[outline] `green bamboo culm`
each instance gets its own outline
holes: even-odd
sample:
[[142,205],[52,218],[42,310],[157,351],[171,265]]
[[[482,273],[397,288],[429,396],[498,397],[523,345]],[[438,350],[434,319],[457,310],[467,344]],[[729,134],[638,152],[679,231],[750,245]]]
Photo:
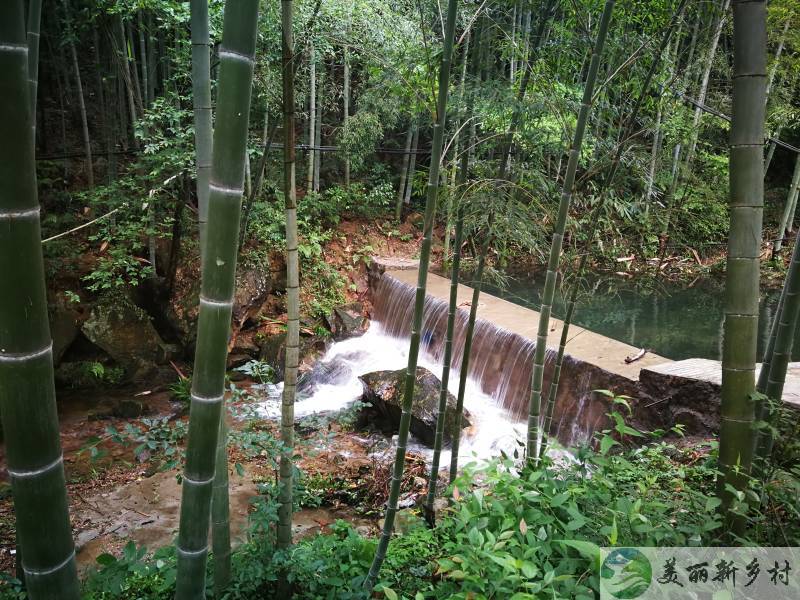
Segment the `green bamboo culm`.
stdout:
[[286,224],[287,270],[287,334],[281,418],[281,437],[283,446],[279,468],[280,482],[277,542],[279,548],[288,548],[292,542],[293,476],[294,420],[294,403],[296,394],[299,357],[299,267],[296,190],[295,113],[294,81],[295,83],[293,24],[293,0],[282,0],[282,59],[284,134],[284,192]]
[[[645,99],[649,97],[651,85],[671,37],[685,10],[689,0],[681,0],[654,53],[652,62],[630,114],[623,125],[620,139],[605,177],[598,192],[599,199],[589,216],[589,231],[588,240],[593,240],[600,225],[600,215],[606,201],[608,192],[618,171],[625,148],[624,142],[629,139],[632,134]],[[539,451],[539,458],[545,457],[548,445],[548,439],[558,392],[565,351],[569,338],[569,332],[575,310],[580,281],[588,262],[589,252],[584,252],[577,267],[575,280],[571,287],[567,303],[567,307],[563,322],[558,352],[555,362],[548,395],[541,435],[541,443]]]
[[226,1],[223,28],[223,41],[219,52],[220,60],[216,127],[214,132],[212,169],[209,186],[209,226],[206,232],[200,302],[197,343],[194,365],[189,431],[184,472],[178,545],[178,567],[176,587],[176,600],[198,600],[205,597],[205,580],[211,498],[214,479],[216,452],[223,406],[227,350],[233,303],[238,239],[255,49],[258,0]]
[[550,318],[555,291],[556,278],[573,188],[584,135],[591,107],[601,57],[616,0],[607,0],[602,14],[585,84],[585,88],[572,145],[569,152],[569,159],[564,181],[550,252],[540,314],[533,368],[528,422],[527,459],[535,465],[538,460],[538,442],[544,369]]
[[[465,340],[460,368],[460,375],[451,445],[451,460],[449,474],[450,484],[454,482],[457,476],[463,409],[475,326],[485,267],[492,238],[491,232],[494,215],[490,212],[486,229],[485,240],[481,247],[472,283],[473,292],[470,311],[465,334]],[[532,60],[542,41],[544,32],[555,7],[555,0],[548,0],[544,5],[537,30],[531,39],[525,69],[517,96],[518,106],[520,106],[524,98],[533,65]],[[511,164],[515,133],[521,125],[523,114],[522,109],[515,109],[503,143],[497,181],[506,182]]]
[[220,417],[218,439],[215,461],[215,471],[212,489],[211,515],[212,529],[212,547],[214,571],[214,590],[216,598],[221,598],[230,583],[231,575],[231,549],[228,456],[227,449],[228,443],[228,429],[224,409]]
[[29,96],[31,111],[31,117],[33,133],[35,138],[37,114],[36,109],[37,104],[39,55],[40,35],[41,13],[42,0],[30,0],[28,6],[27,29],[28,61],[28,68]]
[[[457,303],[458,282],[460,269],[461,247],[463,242],[464,214],[463,206],[459,204],[456,208],[457,213],[451,270],[451,279],[448,312],[439,400],[430,475],[425,503],[425,517],[432,528],[435,524],[434,503],[436,496],[441,453],[443,443],[451,365],[456,315],[458,310]],[[466,161],[468,155],[465,151],[462,161]],[[464,168],[462,163],[462,174]]]
[[[201,263],[204,255],[203,251],[208,217],[208,200],[212,153],[212,115],[210,81],[210,44],[208,10],[208,0],[190,0],[190,21],[192,41],[192,75],[195,134],[195,150],[197,175],[198,217]],[[229,494],[227,444],[227,428],[223,411],[220,420],[215,462],[215,479],[212,489],[212,550],[214,557],[214,580],[215,596],[220,597],[230,582],[231,560],[229,513]]]
[[515,135],[521,124],[526,105],[524,101],[533,71],[534,56],[544,40],[546,28],[556,8],[557,0],[546,0],[543,4],[538,25],[535,30],[531,29],[529,33],[527,60],[523,62],[523,71],[509,128],[505,134],[500,155],[501,159],[501,181],[505,180],[505,173],[510,164],[514,148],[514,141]]
[[[762,392],[770,402],[780,406],[788,368],[791,357],[795,333],[800,313],[800,242],[800,234],[795,239],[795,244],[780,303],[781,307],[778,315],[773,346],[769,362],[762,363],[762,373],[767,371],[766,383]],[[757,418],[766,422],[770,427],[760,430],[757,435],[756,459],[753,466],[755,475],[763,475],[765,463],[770,457],[774,443],[774,437],[771,427],[774,423],[774,416],[769,408],[769,404],[763,404],[756,412]]]
[[195,132],[195,148],[198,214],[199,238],[202,258],[208,218],[209,181],[212,167],[212,110],[210,68],[210,43],[208,7],[208,0],[190,0],[190,11],[192,76],[192,91]]
[[794,219],[798,196],[800,193],[800,154],[798,154],[795,160],[795,166],[791,183],[778,231],[777,237],[774,243],[774,253],[779,253],[782,247],[784,236],[787,229],[791,230]]
[[53,376],[52,347],[48,319],[35,164],[35,155],[29,79],[29,62],[23,0],[7,0],[0,3],[0,104],[3,117],[0,121],[0,233],[0,342],[0,410],[5,438],[6,462],[14,497],[18,546],[25,548],[21,563],[30,600],[54,599],[77,600],[80,596],[68,507]]
[[718,491],[722,503],[721,510],[725,513],[734,534],[743,533],[745,521],[730,510],[735,496],[729,489],[742,490],[746,487],[753,454],[753,438],[755,371],[758,335],[760,255],[764,187],[763,176],[763,156],[765,112],[766,62],[766,1],[733,0],[733,106],[730,136],[730,210],[731,218],[726,275],[726,293],[722,367],[722,388]]
[[423,241],[420,254],[418,279],[404,392],[396,453],[383,529],[372,564],[364,582],[364,588],[370,592],[374,587],[392,535],[403,473],[414,392],[428,271],[430,259],[434,221],[438,196],[439,176],[446,116],[451,64],[453,53],[458,0],[448,0],[448,6],[438,84],[438,95],[435,115],[424,221]]
[[[455,234],[451,267],[451,277],[447,327],[443,360],[440,393],[432,459],[424,512],[428,523],[432,528],[435,524],[434,502],[436,498],[441,454],[443,443],[448,391],[453,353],[453,344],[457,307],[457,294],[460,271],[461,247],[463,243],[465,210],[463,198],[459,199],[454,191],[451,209],[456,213]],[[456,190],[461,190],[467,181],[471,154],[467,149],[460,156]],[[479,45],[475,43],[472,47],[471,57],[467,58],[470,76],[475,76],[477,69],[479,50]],[[465,114],[468,121],[474,115],[475,91],[472,87],[468,92]],[[455,418],[460,421],[460,415]]]
[[473,279],[471,283],[473,292],[467,326],[461,364],[459,370],[459,385],[457,394],[456,411],[452,429],[451,452],[451,459],[449,471],[449,483],[453,484],[457,476],[464,401],[468,376],[470,358],[478,307],[482,286],[483,274],[490,244],[491,236],[488,231],[481,249]]

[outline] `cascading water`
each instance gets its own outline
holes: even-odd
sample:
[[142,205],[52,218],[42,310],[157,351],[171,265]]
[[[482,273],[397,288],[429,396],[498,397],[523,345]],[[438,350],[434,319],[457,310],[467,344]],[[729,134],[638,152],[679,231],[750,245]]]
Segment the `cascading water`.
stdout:
[[[407,365],[409,344],[408,338],[399,338],[387,334],[381,323],[373,321],[369,329],[362,336],[335,343],[304,377],[298,387],[295,415],[298,419],[313,414],[340,411],[361,398],[364,391],[359,376],[376,371],[404,369]],[[479,388],[474,381],[469,381],[465,396],[465,407],[469,411],[473,425],[463,431],[459,457],[461,464],[473,458],[484,459],[498,456],[501,450],[511,456],[520,446],[517,440],[524,440],[526,425],[514,419]],[[280,416],[280,401],[281,383],[271,390],[266,401],[262,403],[262,414],[271,418]],[[441,364],[424,351],[420,356],[419,365],[438,375],[441,373]],[[414,441],[410,448],[429,457],[431,450]],[[450,380],[450,390],[455,396],[458,386],[458,372]],[[443,449],[442,464],[447,465],[450,459],[449,450]]]
[[[525,441],[531,373],[535,343],[514,333],[480,319],[476,322],[465,402],[472,425],[462,433],[460,464],[474,457],[485,459],[498,456],[501,450],[510,456],[520,453]],[[405,369],[407,364],[415,288],[384,274],[373,293],[374,306],[372,326],[362,336],[335,343],[300,381],[294,415],[299,419],[313,414],[334,412],[345,408],[363,396],[363,385],[358,376],[376,371]],[[562,385],[559,391],[552,433],[562,444],[569,445],[586,441],[600,424],[605,413],[605,406],[592,401],[596,369],[567,358],[562,369]],[[446,302],[427,296],[425,301],[419,365],[441,377],[448,307]],[[459,307],[454,338],[453,367],[449,387],[452,394],[457,394],[469,308]],[[262,414],[271,418],[279,417],[281,384],[271,388],[261,407]],[[548,390],[555,354],[548,349],[544,391]],[[430,450],[414,443],[414,450],[430,455]],[[441,464],[449,464],[449,452],[444,449]]]
[[[474,387],[517,422],[527,422],[535,342],[484,320],[478,319],[475,325],[469,369],[469,379]],[[567,355],[562,366],[562,376],[556,403],[554,427],[551,432],[562,444],[569,445],[586,441],[593,433],[607,411],[593,400],[593,389],[605,386],[599,369],[574,360]],[[415,288],[388,275],[383,275],[373,291],[374,317],[388,335],[407,341],[413,312]],[[422,331],[423,353],[436,367],[432,372],[440,374],[445,339],[448,307],[447,302],[427,295],[425,300]],[[469,307],[461,306],[456,316],[453,353],[453,368],[459,370],[462,363]],[[544,400],[548,395],[556,353],[548,348],[545,364]]]

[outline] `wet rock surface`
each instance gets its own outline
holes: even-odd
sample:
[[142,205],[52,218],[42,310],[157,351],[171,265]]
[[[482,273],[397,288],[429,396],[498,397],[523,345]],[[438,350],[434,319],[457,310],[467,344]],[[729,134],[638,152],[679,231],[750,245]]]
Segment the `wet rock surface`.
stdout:
[[[378,371],[366,374],[360,377],[365,387],[365,391],[362,401],[371,405],[366,411],[366,416],[375,424],[389,431],[396,431],[401,419],[404,384],[406,369],[394,371]],[[418,367],[416,373],[416,381],[413,400],[410,430],[422,443],[432,447],[434,441],[441,383],[435,375],[426,369]],[[448,393],[444,432],[445,442],[451,438],[455,430],[455,415],[456,399],[452,394]],[[462,429],[471,426],[469,413],[465,409],[461,423]]]
[[658,400],[653,402],[653,407],[661,413],[664,423],[670,426],[680,424],[684,425],[686,435],[705,435],[719,431],[721,398],[721,386],[717,383],[673,375],[659,373],[653,370],[644,369],[640,372],[639,383],[641,390],[649,396]]
[[339,341],[360,335],[364,333],[368,325],[368,320],[363,316],[364,306],[361,302],[355,302],[334,308],[331,314],[326,319],[334,340]]

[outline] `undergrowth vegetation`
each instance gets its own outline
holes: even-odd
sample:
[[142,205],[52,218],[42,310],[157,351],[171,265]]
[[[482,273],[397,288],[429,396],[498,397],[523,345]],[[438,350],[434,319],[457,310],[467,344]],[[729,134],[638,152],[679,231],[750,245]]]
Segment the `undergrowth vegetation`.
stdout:
[[[436,527],[429,528],[414,507],[403,512],[374,596],[391,599],[511,599],[556,598],[587,600],[595,598],[599,584],[596,566],[601,546],[712,546],[730,543],[730,532],[724,528],[715,491],[717,468],[717,442],[682,439],[679,427],[668,438],[663,431],[644,434],[629,427],[620,413],[611,413],[614,428],[598,433],[593,442],[546,459],[540,470],[521,469],[515,457],[503,456],[488,463],[469,463],[447,494],[451,505],[440,510]],[[266,484],[252,501],[249,527],[233,557],[234,577],[223,598],[230,600],[273,597],[281,572],[292,582],[295,598],[308,600],[365,598],[361,586],[375,551],[376,540],[361,535],[351,524],[339,520],[320,533],[300,540],[289,551],[276,550],[277,488]],[[800,545],[800,483],[798,423],[788,411],[780,418],[779,457],[760,496],[755,485],[739,497],[739,510],[748,520],[747,534],[736,543],[783,546]],[[174,595],[176,560],[172,546],[151,553],[129,541],[119,558],[104,553],[86,576],[83,596],[89,600],[166,600]],[[232,441],[247,453],[277,456],[279,442],[264,432],[248,428]],[[7,577],[0,598],[25,598],[17,581]],[[320,482],[300,477],[298,496],[302,499],[304,482],[313,491]],[[630,446],[633,437],[645,445]],[[213,556],[207,572],[213,577]]]

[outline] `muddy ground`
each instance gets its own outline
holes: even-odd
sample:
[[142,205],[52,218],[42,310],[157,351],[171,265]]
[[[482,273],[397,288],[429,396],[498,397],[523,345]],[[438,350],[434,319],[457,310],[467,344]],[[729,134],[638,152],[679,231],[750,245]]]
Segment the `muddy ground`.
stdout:
[[[140,418],[96,417],[98,406],[107,403],[109,395],[130,396],[149,390],[136,389],[86,392],[67,392],[60,394],[59,409],[70,509],[79,568],[85,570],[95,565],[97,557],[105,552],[118,555],[129,539],[152,550],[174,543],[178,527],[181,495],[180,468],[171,468],[163,452],[135,454],[135,444],[121,444],[110,438],[108,427],[123,431],[127,424],[145,429],[142,419],[166,419],[171,428],[179,421],[188,422],[186,405],[171,398],[169,391],[158,388],[147,397],[148,414]],[[389,441],[377,432],[345,429],[335,420],[322,419],[297,427],[299,466],[306,476],[305,506],[294,516],[295,540],[320,532],[338,519],[346,519],[365,534],[377,533],[381,509],[388,493],[389,466],[393,453]],[[259,484],[277,481],[274,457],[264,450],[256,454],[232,442],[229,451],[230,507],[233,544],[245,541],[254,500],[260,495]],[[13,573],[15,566],[15,540],[13,503],[7,478],[0,499],[0,570]],[[277,423],[252,417],[252,403],[256,397],[244,395],[244,399],[228,400],[234,412],[251,414],[250,418],[228,417],[233,433],[244,430],[265,432],[275,439],[279,438]],[[421,458],[412,456],[403,491],[416,498],[425,492],[424,463]],[[246,381],[235,384],[246,392],[254,382]],[[95,446],[97,455],[93,459],[91,446]]]

